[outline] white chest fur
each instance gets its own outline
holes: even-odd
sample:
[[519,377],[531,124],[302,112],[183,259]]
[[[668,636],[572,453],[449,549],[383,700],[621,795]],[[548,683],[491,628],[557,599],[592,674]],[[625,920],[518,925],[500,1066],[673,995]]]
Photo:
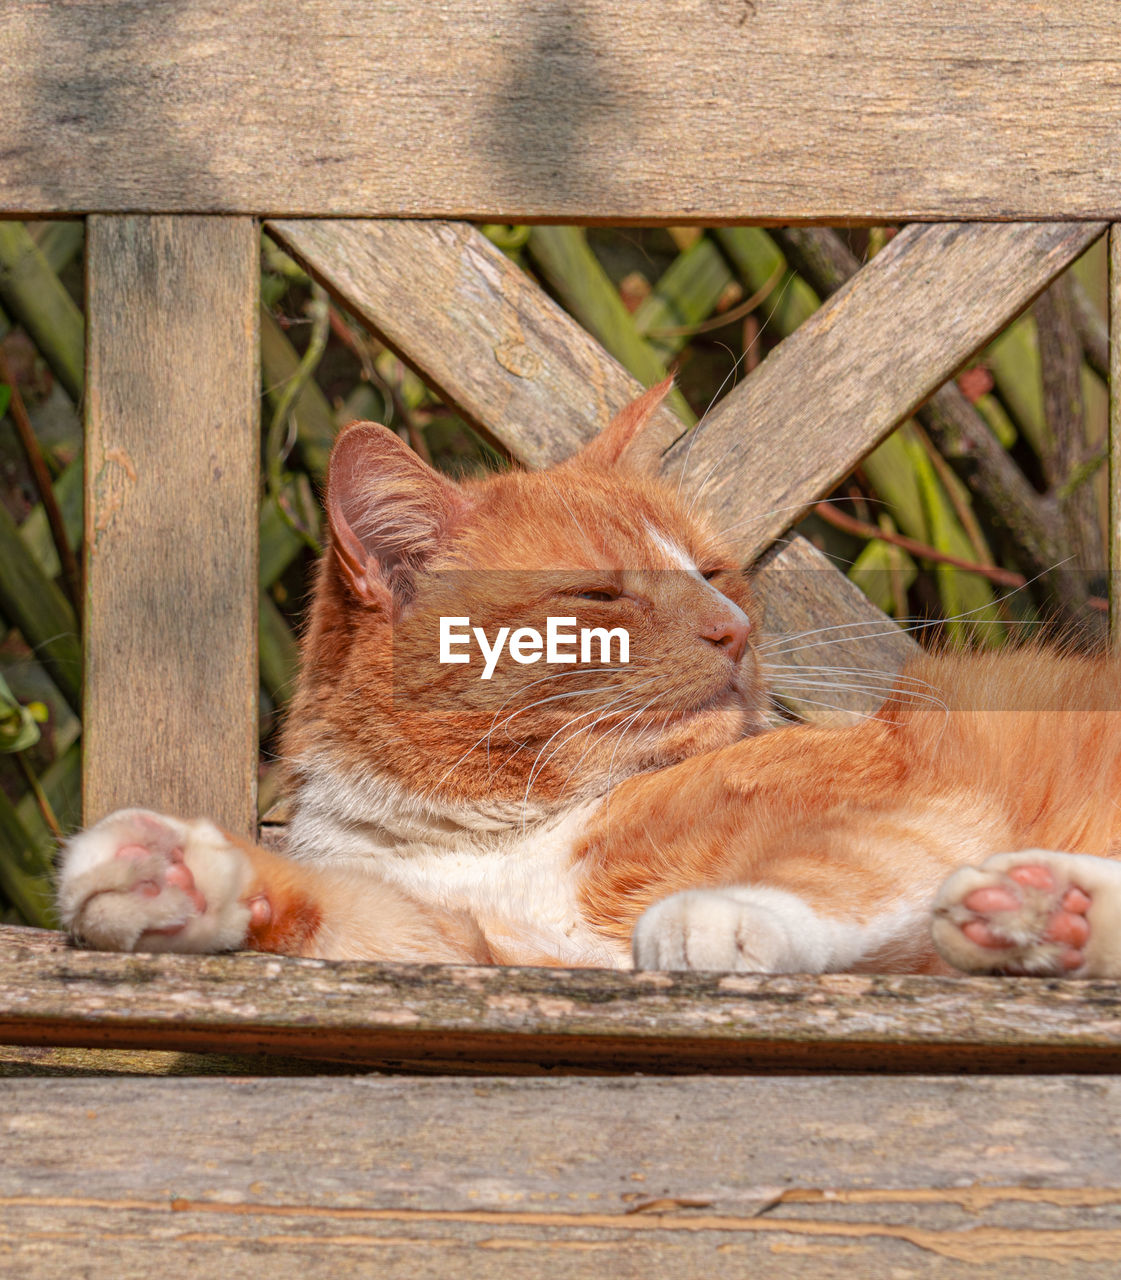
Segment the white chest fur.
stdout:
[[498,806],[491,812],[431,808],[382,777],[346,777],[320,759],[307,767],[297,814],[289,828],[289,849],[294,858],[365,868],[421,901],[474,913],[489,933],[547,954],[562,964],[630,968],[630,949],[605,938],[586,923],[579,909],[579,876],[573,865],[573,853],[600,799],[577,804],[552,817],[528,811],[523,827],[521,805],[515,813]]

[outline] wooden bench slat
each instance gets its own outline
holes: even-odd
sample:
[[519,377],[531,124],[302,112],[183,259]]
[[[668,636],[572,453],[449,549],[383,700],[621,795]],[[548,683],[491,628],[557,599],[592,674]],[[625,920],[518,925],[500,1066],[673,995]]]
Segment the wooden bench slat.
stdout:
[[352,1079],[225,1081],[1,1081],[6,1156],[0,1169],[0,1259],[28,1280],[72,1274],[125,1280],[166,1272],[230,1277],[327,1278],[360,1269],[383,1276],[451,1275],[499,1280],[532,1274],[601,1275],[829,1277],[966,1276],[980,1267],[1031,1279],[1069,1271],[1088,1277],[1112,1277],[1121,1247],[1121,1168],[1111,1134],[1121,1101],[1119,1079],[823,1079],[440,1080]]
[[[665,474],[701,491],[747,559],[756,557],[814,499],[823,493],[1102,232],[1100,225],[973,226],[909,227],[711,412],[696,436],[687,436],[666,456]],[[567,457],[632,392],[636,382],[589,336],[479,233],[461,224],[277,220],[269,230],[394,349],[410,361],[468,416],[532,466]],[[912,650],[891,636],[892,622],[843,582],[829,586],[825,562],[797,539],[789,555],[772,558],[761,575],[769,633],[793,633],[852,621],[852,637],[830,648],[830,657],[860,669],[894,671]],[[809,719],[839,722],[850,712],[872,712],[874,698],[856,692],[828,698],[838,709],[803,700],[799,709]],[[659,421],[667,442],[681,431],[673,415],[663,409]],[[806,648],[789,655],[789,665],[814,664],[818,650]]]
[[902,1071],[1109,1071],[1121,1062],[1121,992],[1115,982],[854,975],[777,976],[391,965],[294,960],[270,956],[157,956],[86,952],[68,949],[59,934],[0,927],[0,1043],[245,1054],[266,1053],[423,1072],[478,1071],[713,1072],[897,1070]]
[[88,823],[119,806],[139,805],[185,815],[206,814],[235,831],[251,832],[256,818],[258,427],[259,382],[257,341],[258,231],[252,219],[140,217],[91,217],[88,230],[85,552],[86,558],[84,815]]
[[[473,423],[496,439],[527,466],[540,467],[563,460],[600,429],[642,386],[604,348],[478,230],[466,224],[363,219],[359,220],[275,220],[265,228],[392,349],[412,365]],[[669,441],[684,428],[676,416],[663,407],[658,419]]]
[[254,0],[143,5],[7,0],[0,8],[0,45],[5,51],[0,209],[12,212],[129,211],[464,217],[492,220],[813,221],[1121,216],[1121,164],[1115,129],[1121,110],[1121,36],[1112,0],[1072,0],[1026,7],[1016,0],[938,6],[923,0],[681,0],[665,7],[593,0],[559,8],[554,0],[450,0],[437,6],[403,6],[390,0],[304,0],[298,24],[277,21],[273,7]]

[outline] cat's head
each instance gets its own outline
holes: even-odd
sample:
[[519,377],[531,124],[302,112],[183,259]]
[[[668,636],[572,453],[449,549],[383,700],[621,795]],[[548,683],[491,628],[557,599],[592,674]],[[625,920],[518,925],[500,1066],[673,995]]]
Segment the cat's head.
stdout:
[[[542,472],[509,471],[457,483],[438,473],[385,427],[359,422],[343,432],[331,456],[327,503],[332,543],[322,563],[304,649],[300,687],[286,728],[285,754],[302,773],[301,760],[390,778],[411,794],[439,804],[526,805],[535,813],[607,790],[612,781],[727,744],[764,726],[763,699],[754,650],[754,608],[743,571],[704,513],[654,474],[657,458],[642,437],[668,381],[625,408],[602,433],[571,459]],[[474,627],[492,650],[506,628],[501,654],[488,665]],[[630,660],[622,663],[620,628],[628,634]],[[550,625],[559,635],[551,663],[547,653]],[[597,628],[612,632],[605,661]],[[580,636],[592,632],[582,655]]]

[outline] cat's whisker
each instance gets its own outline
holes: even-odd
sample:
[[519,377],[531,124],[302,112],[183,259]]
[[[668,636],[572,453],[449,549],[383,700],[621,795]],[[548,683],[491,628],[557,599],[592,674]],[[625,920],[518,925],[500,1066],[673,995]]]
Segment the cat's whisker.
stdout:
[[[799,697],[798,701],[806,705],[858,716],[864,720],[887,722],[885,718],[873,713],[865,713],[839,704]],[[782,709],[782,703],[772,695],[768,695],[777,708]]]
[[[528,742],[523,742],[518,745],[517,749],[513,752],[498,766],[493,770],[488,772],[488,778],[493,778],[498,776],[501,772],[509,767],[513,761],[524,749],[530,745]],[[625,709],[617,706],[613,702],[598,719],[593,721],[591,725],[582,727],[569,737],[572,738],[578,737],[581,733],[590,732],[601,720],[606,718],[610,715],[613,707],[615,714],[619,714]],[[566,739],[550,754],[550,758],[570,739]],[[548,762],[548,758],[542,764],[543,768]],[[623,701],[625,707],[625,700],[615,700],[618,701]],[[574,721],[569,721],[570,725]],[[603,709],[598,707],[596,710]]]
[[680,499],[681,487],[687,468],[690,455],[697,436],[704,425],[712,409],[721,397],[730,379],[734,381],[739,368],[746,356],[746,350],[733,363],[732,367],[717,388],[704,412],[693,426],[679,472],[678,480],[675,492],[675,497]]
[[761,662],[759,666],[761,671],[769,673],[768,679],[783,679],[790,675],[806,675],[810,673],[817,673],[822,676],[830,675],[855,676],[872,683],[879,682],[885,687],[909,687],[937,692],[937,687],[930,682],[904,672],[896,674],[866,668],[802,664],[782,664]]
[[[589,725],[583,727],[563,740],[545,759],[541,760],[542,753],[556,735],[555,733],[544,745],[539,753],[530,772],[523,804],[523,827],[525,818],[529,792],[535,779],[553,757],[558,754],[561,748],[574,738],[583,733],[589,733],[604,719],[613,712],[616,716],[625,714],[630,709],[625,706],[621,707],[616,704],[620,702],[626,703],[633,694],[639,689],[653,683],[659,683],[659,679],[655,678],[635,686],[630,686],[625,697],[616,700],[603,708],[604,713]],[[576,768],[590,749],[592,744],[589,744],[566,779],[566,786]],[[562,732],[583,717],[576,717],[560,728],[557,733]],[[616,731],[614,727],[601,735],[601,739]],[[615,728],[624,730],[628,721]],[[646,705],[653,705],[657,700],[657,696]]]
[[[489,739],[499,728],[503,728],[514,719],[536,707],[550,702],[597,693],[615,691],[619,686],[596,686],[589,689],[575,690],[553,695],[535,701],[516,710],[499,724],[492,723],[491,728],[459,757],[447,772],[436,782],[434,790],[439,788],[472,753],[485,742],[488,743],[487,759],[489,765]],[[643,685],[651,682],[644,680]],[[502,705],[507,705],[509,698]],[[495,718],[500,713],[496,711]],[[605,668],[601,670],[612,670]]]
[[895,703],[902,705],[915,705],[926,704],[944,711],[949,711],[948,704],[942,699],[926,693],[907,690],[893,693],[889,690],[853,683],[813,680],[789,680],[773,686],[771,692],[781,697],[786,696],[801,700],[801,694],[797,691],[803,689],[816,690],[826,693],[838,691],[862,693],[878,699],[878,704]]
[[657,700],[657,696],[650,700],[627,720],[621,728],[619,741],[612,752],[607,771],[605,793],[605,803],[609,809],[611,794],[611,780],[613,772],[615,758],[623,740],[623,733],[633,722],[637,718],[654,705]]
[[[612,704],[605,708],[596,708],[582,716],[576,717],[569,721],[550,736],[542,746],[530,769],[523,800],[522,828],[524,833],[527,816],[529,796],[534,781],[540,770],[538,766],[543,754],[554,739],[579,720],[596,711],[603,711],[604,715],[608,714]],[[629,699],[629,693],[615,701],[624,702]]]
[[[592,748],[601,746],[614,734],[619,733],[621,743],[624,734],[630,723],[629,719],[606,729],[592,742],[588,746],[566,780],[565,787],[574,774],[578,765]],[[605,795],[609,802],[611,783],[609,766],[605,790]],[[613,751],[612,764],[614,756]]]
[[760,663],[760,669],[777,677],[787,674],[812,674],[850,676],[867,676],[868,680],[879,681],[891,685],[899,683],[921,687],[934,688],[930,683],[905,673],[893,674],[889,672],[863,668],[822,665],[782,664]]
[[[898,632],[911,633],[938,627],[950,622],[971,619],[973,625],[1036,626],[1036,622],[1029,620],[992,620],[973,618],[975,614],[985,611],[1010,599],[1044,577],[1046,573],[1054,572],[1076,558],[1072,556],[1066,558],[984,605],[944,618],[899,620],[887,631],[882,631],[869,635],[843,637],[839,640],[820,642],[824,644],[841,643],[849,639],[869,639],[887,635],[894,635]],[[883,619],[869,619],[862,621],[858,620],[810,630],[783,637],[761,644],[756,650],[760,653],[790,641],[832,631],[883,625]],[[798,649],[786,649],[784,653],[794,652]]]
[[[556,483],[555,479],[547,472],[542,473],[550,484],[568,513],[581,537],[590,541],[590,537],[580,522],[560,487]],[[601,537],[599,541],[599,545],[605,556],[608,554]]]
[[492,731],[499,714],[512,700],[530,689],[547,681],[573,675],[583,675],[618,672],[623,670],[622,666],[602,666],[600,667],[572,667],[562,671],[551,673],[529,682],[514,691],[506,697],[496,710],[492,722]]
[[[620,685],[601,685],[587,689],[567,692],[562,694],[558,694],[537,700],[515,711],[504,719],[500,726],[493,726],[483,738],[488,741],[488,759],[489,757],[489,740],[499,727],[504,729],[507,736],[513,739],[507,726],[515,719],[535,708],[551,702],[563,700],[574,697],[600,693],[607,693],[619,691]],[[643,684],[650,683],[646,680]]]
[[569,741],[583,734],[589,735],[589,741],[570,770],[559,794],[563,794],[569,783],[592,748],[602,742],[612,733],[617,731],[621,726],[615,725],[602,732],[597,739],[593,733],[594,729],[613,712],[615,716],[628,714],[630,707],[625,704],[613,708],[597,719],[562,741],[541,764],[542,771],[547,765]]

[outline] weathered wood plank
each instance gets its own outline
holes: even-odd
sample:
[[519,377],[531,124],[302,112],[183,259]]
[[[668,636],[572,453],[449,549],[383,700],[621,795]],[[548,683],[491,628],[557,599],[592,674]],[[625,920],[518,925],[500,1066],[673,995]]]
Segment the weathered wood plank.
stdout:
[[[293,220],[269,222],[267,230],[383,341],[409,362],[474,424],[493,436],[529,467],[541,467],[566,458],[608,422],[614,413],[642,389],[641,384],[479,231],[467,224],[369,220]],[[667,443],[684,429],[679,419],[664,407],[657,417]]]
[[1,1081],[5,1158],[0,1171],[0,1255],[11,1272],[35,1280],[67,1273],[124,1280],[166,1272],[231,1277],[333,1277],[356,1268],[386,1276],[516,1277],[605,1275],[843,1277],[961,1277],[979,1274],[1113,1276],[1121,1244],[1121,1168],[1110,1135],[1121,1119],[1121,1085],[1116,1078],[1065,1077],[1044,1081],[903,1079],[477,1080]]
[[717,404],[696,436],[681,441],[665,459],[671,475],[684,468],[686,488],[701,490],[705,504],[729,522],[742,520],[737,537],[746,558],[751,558],[850,471],[854,465],[1103,232],[1099,224],[971,225],[908,227],[766,358],[749,378]]
[[0,927],[0,1043],[243,1054],[266,1053],[423,1072],[478,1071],[690,1072],[833,1071],[1112,1071],[1121,1059],[1121,985],[1111,982],[844,975],[812,977],[388,965],[292,960],[271,956],[154,956],[70,950],[60,935]]
[[277,21],[273,7],[255,0],[76,3],[71,0],[6,0],[0,7],[0,41],[7,73],[0,88],[0,208],[6,211],[154,211],[550,219],[837,221],[847,219],[1115,217],[1121,215],[1121,166],[1115,127],[1121,108],[1121,34],[1111,0],[1068,0],[1027,7],[1015,0],[933,5],[927,0],[689,0],[654,6],[595,0],[558,7],[554,0],[454,0],[434,6],[404,6],[392,1],[304,0],[298,25]]
[[88,822],[121,805],[138,804],[184,814],[204,813],[238,831],[251,831],[255,820],[257,681],[256,631],[258,490],[257,231],[251,219],[94,217],[88,226],[88,346],[85,529],[86,566],[84,815]]

